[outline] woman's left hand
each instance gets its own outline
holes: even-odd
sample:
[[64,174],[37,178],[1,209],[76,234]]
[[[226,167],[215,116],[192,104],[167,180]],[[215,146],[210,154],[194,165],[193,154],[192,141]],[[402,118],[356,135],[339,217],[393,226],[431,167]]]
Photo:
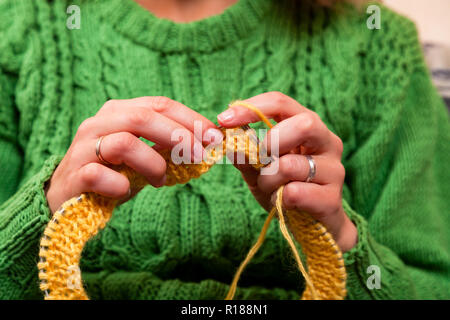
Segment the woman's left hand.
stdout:
[[[256,200],[268,211],[275,204],[276,192],[280,186],[285,185],[283,193],[283,208],[288,209],[295,209],[310,213],[312,217],[324,224],[344,253],[354,247],[357,242],[357,229],[343,210],[342,201],[342,192],[345,174],[345,169],[341,162],[343,144],[340,138],[331,132],[316,113],[304,107],[293,99],[279,92],[270,92],[256,96],[244,101],[258,108],[268,118],[274,119],[277,123],[267,134],[263,142],[269,154],[276,154],[278,147],[279,157],[264,169],[273,173],[267,175],[261,174],[249,165],[237,165]],[[217,117],[221,126],[229,128],[260,121],[256,113],[245,107],[237,105],[221,113]],[[316,166],[316,172],[311,182],[306,182],[310,172],[310,165],[306,156],[311,154]],[[270,137],[276,138],[275,129],[279,139],[278,144],[271,142]]]

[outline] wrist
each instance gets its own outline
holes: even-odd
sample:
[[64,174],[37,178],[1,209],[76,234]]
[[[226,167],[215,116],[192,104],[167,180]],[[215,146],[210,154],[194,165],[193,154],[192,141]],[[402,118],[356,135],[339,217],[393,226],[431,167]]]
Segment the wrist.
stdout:
[[51,188],[51,180],[53,179],[49,179],[46,183],[44,187],[44,194],[46,198],[48,206],[50,210],[50,213],[53,215],[57,208],[55,208],[54,203],[54,201],[55,197],[53,188]]

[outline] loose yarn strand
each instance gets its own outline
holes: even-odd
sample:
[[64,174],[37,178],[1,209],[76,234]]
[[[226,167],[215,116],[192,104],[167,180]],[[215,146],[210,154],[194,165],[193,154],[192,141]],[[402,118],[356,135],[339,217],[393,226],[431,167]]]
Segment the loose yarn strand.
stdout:
[[305,269],[297,250],[290,234],[287,228],[282,207],[282,194],[285,186],[281,186],[277,192],[276,207],[278,212],[279,222],[279,226],[282,234],[288,243],[290,247],[296,261],[299,269],[303,276],[307,285],[310,289],[314,300],[318,300],[318,295],[311,279]]
[[235,101],[229,105],[229,109],[230,108],[238,106],[242,106],[251,110],[259,117],[261,121],[262,121],[270,128],[274,127],[273,126],[271,122],[268,119],[261,111],[261,110],[251,104],[241,101]]
[[263,243],[265,239],[266,234],[270,225],[270,223],[275,215],[276,208],[273,207],[265,221],[262,229],[255,244],[253,246],[248,253],[246,257],[239,267],[235,274],[228,293],[225,300],[232,300],[234,297],[239,279],[243,271],[247,265],[257,252]]
[[[303,264],[290,234],[287,228],[282,207],[282,195],[284,186],[281,186],[278,190],[276,204],[271,210],[258,237],[257,241],[248,253],[246,257],[239,267],[234,276],[228,293],[225,300],[232,300],[235,294],[238,282],[243,271],[262,245],[265,239],[266,234],[271,221],[276,211],[278,213],[279,221],[279,226],[282,234],[288,243],[296,261],[298,268],[304,277],[307,284],[310,288],[313,299],[317,300],[317,293],[311,280]],[[229,108],[238,106],[242,106],[251,110],[271,129],[273,126],[265,115],[261,111],[261,110],[250,104],[242,101],[235,101],[229,105]]]

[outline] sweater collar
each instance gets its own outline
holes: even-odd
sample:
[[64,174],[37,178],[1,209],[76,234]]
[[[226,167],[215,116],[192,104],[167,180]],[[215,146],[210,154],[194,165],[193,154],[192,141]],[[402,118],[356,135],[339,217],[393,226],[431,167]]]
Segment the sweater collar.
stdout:
[[271,0],[241,0],[228,8],[223,13],[200,20],[188,23],[176,23],[167,19],[158,18],[132,0],[102,0],[101,3],[104,15],[105,23],[111,23],[120,33],[138,43],[155,50],[167,52],[206,51],[213,51],[245,37],[260,25],[265,15],[270,9]]

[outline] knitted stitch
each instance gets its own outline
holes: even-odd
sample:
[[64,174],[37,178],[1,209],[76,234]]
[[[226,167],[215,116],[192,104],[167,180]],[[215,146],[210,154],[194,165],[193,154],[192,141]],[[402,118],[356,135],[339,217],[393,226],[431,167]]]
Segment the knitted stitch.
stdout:
[[[40,239],[51,215],[44,193],[44,185],[66,152],[81,122],[95,114],[108,99],[122,99],[143,96],[165,96],[179,101],[213,121],[229,101],[251,97],[264,92],[281,91],[317,113],[325,123],[344,143],[343,163],[346,170],[342,207],[358,228],[358,244],[344,255],[348,299],[383,299],[450,298],[450,241],[449,152],[450,130],[447,111],[430,80],[414,25],[408,20],[381,6],[382,29],[369,31],[366,26],[367,14],[343,3],[335,9],[314,6],[310,0],[241,0],[220,15],[188,24],[177,24],[155,17],[130,0],[51,1],[37,0],[0,0],[0,299],[42,299],[37,268]],[[81,275],[90,299],[222,299],[226,294],[235,271],[256,239],[267,215],[252,196],[238,171],[230,165],[215,165],[204,175],[185,184],[156,189],[148,185],[133,199],[117,208],[107,226],[86,244],[80,260]],[[303,288],[290,249],[276,225],[272,224],[267,232],[266,241],[242,274],[236,294],[236,299],[298,299]],[[66,29],[66,8],[72,4],[80,5],[82,29]],[[380,289],[367,287],[369,266],[380,267]],[[296,218],[286,213],[288,226]],[[296,239],[302,236],[289,227]]]

